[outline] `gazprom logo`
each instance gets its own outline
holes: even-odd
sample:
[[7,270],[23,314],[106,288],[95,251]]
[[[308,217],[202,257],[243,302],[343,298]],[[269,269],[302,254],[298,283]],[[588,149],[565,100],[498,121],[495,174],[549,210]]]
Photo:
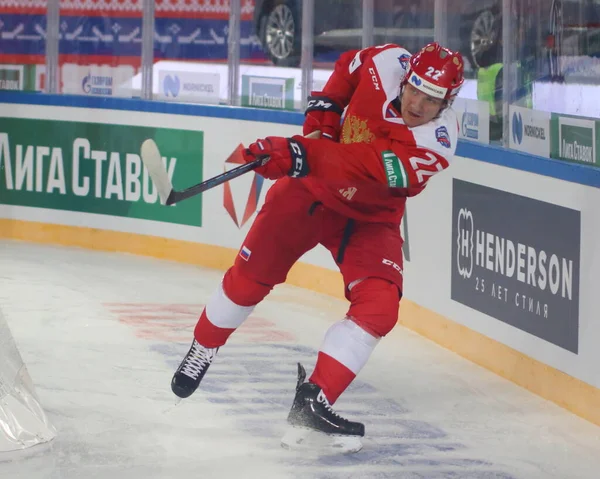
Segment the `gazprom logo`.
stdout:
[[521,114],[515,111],[513,114],[512,123],[512,129],[513,141],[518,144],[521,144],[523,137],[523,122]]
[[163,81],[163,87],[164,95],[168,97],[169,95],[175,98],[179,95],[180,89],[180,80],[178,76],[166,75]]
[[472,212],[466,208],[461,208],[458,213],[457,222],[456,255],[458,272],[462,277],[466,279],[471,277],[473,270],[473,263],[474,257],[473,252],[474,240],[473,242],[474,232],[474,224]]
[[82,88],[83,92],[88,93],[90,93],[91,89],[91,73],[87,73],[89,74],[85,76],[82,81]]
[[479,125],[479,117],[477,113],[465,111],[462,116],[462,133],[464,137],[477,140],[478,139]]
[[422,82],[420,78],[413,74],[411,77],[411,83],[417,86],[420,86]]

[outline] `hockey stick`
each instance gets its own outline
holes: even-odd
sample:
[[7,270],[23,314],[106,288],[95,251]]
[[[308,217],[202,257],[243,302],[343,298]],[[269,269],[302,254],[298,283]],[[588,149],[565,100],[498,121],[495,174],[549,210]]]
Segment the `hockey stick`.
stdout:
[[[175,190],[169,177],[166,169],[162,162],[162,158],[158,147],[153,139],[146,139],[141,146],[141,157],[156,188],[163,204],[167,205],[171,205],[192,197],[255,169],[263,165],[269,160],[268,156],[260,157],[253,161],[240,166],[183,190],[179,191]],[[319,138],[320,132],[316,131],[306,136],[309,138]]]
[[175,190],[163,164],[160,152],[155,142],[151,139],[146,139],[142,145],[141,150],[141,157],[156,188],[163,204],[167,205],[171,205],[197,195],[205,191],[244,174],[261,166],[268,160],[268,156],[262,157],[195,185],[180,191]]

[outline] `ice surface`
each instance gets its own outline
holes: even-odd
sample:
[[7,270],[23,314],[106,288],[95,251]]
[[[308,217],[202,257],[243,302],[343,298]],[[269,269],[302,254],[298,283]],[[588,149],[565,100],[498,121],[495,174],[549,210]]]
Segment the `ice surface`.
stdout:
[[14,459],[0,456],[0,478],[101,479],[261,478],[342,479],[350,478],[505,479],[598,479],[600,468],[600,428],[577,417],[399,326],[380,345],[353,385],[335,405],[347,417],[365,422],[367,433],[364,450],[354,455],[305,455],[281,449],[279,443],[293,396],[298,360],[311,371],[321,339],[330,324],[344,316],[347,303],[287,286],[278,286],[220,352],[197,393],[176,405],[170,386],[171,375],[188,348],[194,326],[203,304],[221,279],[221,272],[133,256],[4,241],[0,243],[0,304],[34,382],[42,404],[59,434],[49,446]]

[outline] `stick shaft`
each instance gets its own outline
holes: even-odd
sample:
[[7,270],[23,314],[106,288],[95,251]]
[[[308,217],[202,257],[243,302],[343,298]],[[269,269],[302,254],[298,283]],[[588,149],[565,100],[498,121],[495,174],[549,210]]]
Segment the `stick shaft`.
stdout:
[[[251,162],[247,163],[188,188],[180,191],[175,190],[167,176],[167,171],[160,167],[160,153],[154,141],[149,139],[144,144],[142,150],[142,160],[147,164],[150,174],[154,181],[162,185],[164,191],[171,190],[164,204],[171,205],[202,193],[203,192],[220,185],[232,179],[236,178],[265,164],[268,160],[268,156],[262,156]],[[320,137],[320,132],[318,130],[306,135],[306,138],[311,138],[315,139]],[[161,193],[161,199],[162,195],[167,193]]]
[[171,205],[199,194],[210,189],[220,185],[230,180],[238,177],[261,166],[266,158],[262,157],[216,176],[198,184],[181,191],[172,190],[167,199],[166,205]]

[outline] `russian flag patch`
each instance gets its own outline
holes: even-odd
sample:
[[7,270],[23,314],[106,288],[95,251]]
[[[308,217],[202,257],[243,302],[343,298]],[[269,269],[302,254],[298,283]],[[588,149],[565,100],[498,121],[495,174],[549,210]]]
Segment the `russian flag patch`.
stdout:
[[246,261],[248,261],[251,255],[251,250],[244,246],[243,245],[240,251],[239,256]]

